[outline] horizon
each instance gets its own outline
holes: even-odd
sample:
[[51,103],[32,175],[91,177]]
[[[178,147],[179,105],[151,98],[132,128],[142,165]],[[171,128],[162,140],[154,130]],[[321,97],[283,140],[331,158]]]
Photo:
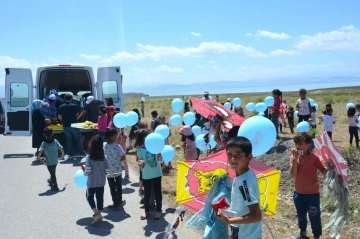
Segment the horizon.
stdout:
[[[155,3],[147,1],[122,1],[110,0],[105,3],[80,0],[75,2],[66,0],[56,4],[57,12],[51,11],[55,5],[45,0],[39,0],[31,12],[18,1],[8,1],[3,4],[4,9],[16,9],[19,17],[15,17],[11,11],[6,11],[0,15],[0,20],[11,30],[6,32],[6,37],[0,38],[0,68],[11,67],[23,67],[32,69],[34,79],[37,67],[69,63],[92,66],[94,70],[103,66],[120,66],[124,77],[124,89],[148,86],[155,84],[202,83],[221,81],[246,82],[253,79],[259,79],[270,83],[274,78],[291,79],[298,77],[360,76],[360,66],[358,62],[360,50],[360,19],[357,11],[360,7],[360,2],[330,3],[325,0],[316,1],[306,0],[299,3],[276,0],[270,2],[256,3],[245,1],[230,1],[226,3],[210,0],[205,4],[188,0],[171,2],[160,0]],[[5,73],[0,75],[0,86],[4,85]]]

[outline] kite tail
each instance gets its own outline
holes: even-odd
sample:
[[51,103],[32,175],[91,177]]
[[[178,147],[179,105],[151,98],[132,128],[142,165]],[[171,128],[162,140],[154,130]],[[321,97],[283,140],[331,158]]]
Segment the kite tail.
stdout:
[[349,191],[347,185],[345,184],[336,168],[331,166],[327,163],[326,165],[328,170],[326,177],[323,184],[323,194],[327,201],[325,206],[335,206],[336,210],[331,215],[328,223],[324,226],[324,230],[331,228],[329,233],[329,237],[339,239],[341,234],[348,219],[348,213],[349,201],[348,203]]

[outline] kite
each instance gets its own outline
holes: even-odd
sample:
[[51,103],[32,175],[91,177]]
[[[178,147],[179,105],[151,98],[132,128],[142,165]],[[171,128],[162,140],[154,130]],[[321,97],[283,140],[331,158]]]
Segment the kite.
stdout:
[[[176,199],[177,202],[196,212],[202,209],[205,204],[207,195],[217,178],[227,174],[233,180],[235,177],[235,172],[228,167],[226,151],[222,149],[222,151],[199,160],[182,161],[178,162],[177,190]],[[276,214],[277,196],[280,179],[280,171],[274,169],[260,162],[253,158],[250,162],[250,167],[255,173],[258,179],[260,194],[260,207],[268,217]]]
[[218,116],[222,118],[224,124],[224,128],[228,131],[234,126],[240,126],[245,120],[245,119],[216,101],[209,100],[205,100],[194,98],[190,98],[191,102],[194,109],[197,113],[201,115],[205,118],[214,117]]

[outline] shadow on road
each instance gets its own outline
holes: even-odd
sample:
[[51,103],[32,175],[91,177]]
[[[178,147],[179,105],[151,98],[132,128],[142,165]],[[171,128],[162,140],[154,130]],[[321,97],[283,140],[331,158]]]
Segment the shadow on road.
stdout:
[[135,187],[139,187],[139,183],[133,183],[129,186]]
[[35,156],[32,154],[4,154],[3,159],[14,158],[31,158]]
[[130,188],[123,188],[122,191],[123,194],[130,194],[136,191],[134,190],[136,189]]
[[79,167],[85,163],[82,163],[81,161],[83,157],[74,157],[74,159],[63,160],[59,162],[61,163],[59,164],[73,164],[73,167]]
[[31,166],[36,166],[45,165],[39,161],[36,159],[32,161]]
[[66,185],[64,188],[59,191],[54,191],[50,189],[49,188],[46,192],[40,193],[39,192],[39,196],[52,196],[58,193],[60,193],[66,190]]
[[111,223],[107,221],[104,221],[98,224],[94,225],[92,225],[92,220],[94,220],[90,217],[86,217],[88,218],[83,218],[78,220],[76,223],[76,224],[80,226],[84,226],[87,231],[88,229],[88,233],[93,235],[102,236],[107,236],[111,234],[111,231],[114,227],[115,226]]
[[109,210],[105,208],[104,211],[104,213],[108,213],[104,218],[110,221],[115,222],[120,222],[126,219],[131,217],[123,208],[118,210]]
[[[165,231],[167,226],[168,226],[168,222],[166,221],[164,217],[163,217],[160,219],[154,219],[152,213],[150,213],[150,215],[148,219],[147,220],[147,224],[144,228],[144,235],[145,237],[149,237],[154,233],[162,233],[162,235]],[[157,236],[156,238],[158,238]]]

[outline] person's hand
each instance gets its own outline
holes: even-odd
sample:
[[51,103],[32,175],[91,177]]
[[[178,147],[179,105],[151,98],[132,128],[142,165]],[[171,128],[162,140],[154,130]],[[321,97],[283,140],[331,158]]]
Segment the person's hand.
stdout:
[[215,215],[217,218],[218,219],[227,224],[229,224],[229,218],[223,215],[222,210],[223,209],[217,209],[219,210],[215,211]]
[[47,160],[43,157],[40,157],[39,160],[41,163],[45,163],[46,161]]
[[293,158],[293,162],[296,162],[298,159],[300,155],[298,149],[294,148],[291,150]]
[[81,165],[81,168],[83,172],[85,172],[85,168],[86,170],[85,165]]

